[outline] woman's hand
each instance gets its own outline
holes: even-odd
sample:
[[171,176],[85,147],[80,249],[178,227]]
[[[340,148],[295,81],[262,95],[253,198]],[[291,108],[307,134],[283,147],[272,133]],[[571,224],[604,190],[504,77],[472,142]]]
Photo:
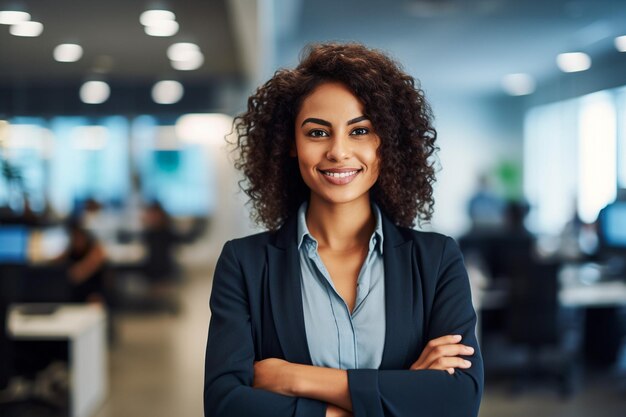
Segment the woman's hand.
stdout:
[[446,370],[450,375],[454,373],[455,368],[467,369],[471,366],[471,362],[460,357],[471,355],[475,352],[472,347],[460,344],[462,337],[459,335],[447,335],[429,341],[417,361],[412,364],[410,368],[412,370],[432,369],[439,370]]
[[325,417],[353,417],[352,413],[344,409],[339,407],[332,404],[329,404],[326,411]]
[[291,372],[293,368],[293,364],[284,360],[275,358],[268,358],[254,363],[254,372],[253,387],[270,391],[276,393],[285,395],[294,396],[296,378],[294,377],[295,373]]

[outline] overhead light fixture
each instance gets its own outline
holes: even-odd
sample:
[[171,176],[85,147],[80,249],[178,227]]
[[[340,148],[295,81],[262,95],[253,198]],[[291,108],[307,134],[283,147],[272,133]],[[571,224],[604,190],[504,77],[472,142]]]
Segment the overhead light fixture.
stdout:
[[510,95],[515,96],[520,96],[532,94],[535,90],[536,84],[534,78],[528,74],[524,73],[515,73],[506,75],[502,80],[502,86],[505,91]]
[[174,13],[170,11],[166,10],[147,10],[143,12],[140,16],[140,23],[144,26],[152,26],[164,21],[174,21],[176,17]]
[[23,11],[9,10],[0,11],[0,24],[13,25],[25,21],[29,21],[32,16],[28,13]]
[[110,88],[108,84],[103,81],[99,81],[93,80],[85,82],[81,87],[79,94],[82,101],[87,104],[100,104],[106,102],[110,95]]
[[626,35],[622,35],[624,36],[619,36],[614,39],[614,44],[616,49],[620,52],[626,52]]
[[26,37],[36,37],[40,35],[43,31],[43,24],[39,22],[33,21],[22,21],[12,25],[9,30],[10,33],[15,36]]
[[569,53],[563,53],[558,55],[556,61],[558,66],[560,70],[567,73],[585,71],[591,67],[591,59],[589,55],[585,53],[581,52],[571,52]]
[[168,58],[172,61],[187,61],[193,59],[197,54],[200,50],[199,46],[193,43],[185,42],[181,42],[170,45],[167,50],[167,54]]
[[179,29],[179,24],[174,20],[163,20],[151,25],[145,26],[144,29],[145,33],[150,36],[163,37],[167,37],[175,35]]
[[201,67],[204,62],[204,55],[199,51],[189,51],[188,53],[189,55],[186,60],[178,61],[171,61],[172,67],[177,70],[186,71],[195,70]]
[[159,104],[173,104],[179,101],[183,97],[184,91],[184,87],[180,82],[172,80],[164,80],[158,82],[153,86],[152,91],[152,97],[155,102]]
[[56,47],[53,52],[54,59],[59,62],[76,62],[82,57],[83,53],[83,49],[80,45],[67,43],[68,44],[61,44]]

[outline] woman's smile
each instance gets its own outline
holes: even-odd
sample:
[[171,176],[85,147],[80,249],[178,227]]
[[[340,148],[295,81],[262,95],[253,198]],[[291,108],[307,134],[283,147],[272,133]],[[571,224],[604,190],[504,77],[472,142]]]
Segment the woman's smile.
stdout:
[[343,185],[348,184],[353,181],[362,170],[362,169],[349,168],[345,169],[328,169],[324,170],[320,169],[319,170],[323,175],[328,182],[334,185]]

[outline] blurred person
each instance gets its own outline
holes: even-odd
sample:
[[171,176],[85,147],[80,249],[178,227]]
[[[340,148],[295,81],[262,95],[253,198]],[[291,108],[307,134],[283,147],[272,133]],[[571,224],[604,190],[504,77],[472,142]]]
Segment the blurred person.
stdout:
[[82,225],[78,219],[72,219],[68,225],[69,242],[67,248],[55,261],[68,263],[68,275],[71,285],[71,297],[73,302],[91,302],[105,304],[104,287],[104,279],[106,263],[106,255],[102,246]]
[[473,230],[491,229],[502,226],[504,220],[505,202],[501,197],[497,195],[490,183],[489,178],[487,174],[482,174],[478,180],[478,188],[474,195],[470,198],[468,205],[468,211],[472,224]]
[[152,281],[170,281],[174,279],[177,268],[172,252],[174,247],[181,239],[173,229],[172,220],[159,201],[154,201],[145,208],[143,215],[143,223],[144,227],[143,236],[147,251],[147,259],[143,270]]
[[384,416],[392,409],[395,416],[477,416],[483,387],[483,365],[475,335],[476,316],[472,305],[468,279],[460,251],[453,240],[440,234],[412,231],[415,219],[428,220],[433,212],[432,186],[435,179],[432,157],[436,149],[431,110],[415,80],[383,53],[358,44],[322,44],[309,47],[295,70],[280,70],[249,99],[247,111],[235,120],[236,146],[241,155],[235,164],[248,177],[244,190],[251,199],[255,219],[270,231],[227,242],[216,266],[210,303],[212,313],[206,352],[204,400],[205,415],[288,416]]
[[97,239],[101,242],[111,242],[115,240],[117,230],[119,226],[119,221],[118,216],[103,208],[102,204],[93,198],[88,198],[84,203],[82,215],[82,221],[86,230]]

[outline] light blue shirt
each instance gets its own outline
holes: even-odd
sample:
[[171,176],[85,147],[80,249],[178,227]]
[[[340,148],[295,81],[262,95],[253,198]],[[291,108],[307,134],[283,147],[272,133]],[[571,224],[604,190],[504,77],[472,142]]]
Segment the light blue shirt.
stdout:
[[382,220],[380,211],[376,205],[371,204],[376,218],[376,228],[370,239],[368,252],[358,276],[356,301],[354,309],[351,314],[348,307],[337,291],[329,274],[320,257],[317,249],[318,243],[310,233],[306,224],[307,202],[300,206],[298,213],[298,245],[301,269],[301,284],[306,335],[313,365],[341,369],[356,369],[360,368],[377,369],[381,364],[385,337],[385,303]]

